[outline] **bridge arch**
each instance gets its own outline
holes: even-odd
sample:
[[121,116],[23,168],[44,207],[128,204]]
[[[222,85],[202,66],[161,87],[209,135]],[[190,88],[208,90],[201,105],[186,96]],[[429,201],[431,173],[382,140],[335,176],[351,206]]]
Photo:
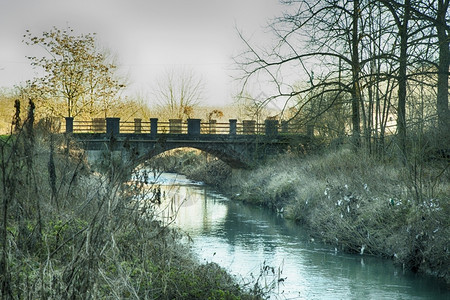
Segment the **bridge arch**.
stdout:
[[[133,124],[134,132],[121,132],[129,129],[129,124],[121,124],[119,118],[106,118],[106,132],[95,127],[88,123],[82,121],[74,124],[73,118],[66,118],[66,134],[73,136],[87,153],[88,159],[94,163],[104,151],[113,152],[115,157],[119,156],[124,161],[135,167],[153,157],[169,150],[186,147],[197,149],[213,155],[226,163],[233,168],[250,168],[266,157],[286,151],[292,146],[308,143],[311,138],[300,134],[290,133],[283,125],[279,133],[276,120],[266,120],[264,127],[253,122],[246,127],[245,120],[241,127],[233,118],[225,128],[212,126],[218,123],[205,124],[210,126],[204,132],[205,126],[200,119],[192,119],[187,122],[187,130],[182,126],[159,127],[158,119],[151,119],[150,126],[150,131],[144,128],[142,123],[137,118]],[[84,125],[83,129],[77,128]]]
[[153,148],[144,150],[144,151],[136,149],[133,151],[135,154],[133,159],[135,166],[137,166],[159,155],[168,151],[177,149],[190,148],[199,150],[209,154],[221,160],[228,165],[233,168],[247,168],[251,167],[251,162],[247,159],[245,159],[243,155],[237,151],[233,149],[227,149],[214,147],[204,144],[183,145],[169,144],[163,145],[157,145]]

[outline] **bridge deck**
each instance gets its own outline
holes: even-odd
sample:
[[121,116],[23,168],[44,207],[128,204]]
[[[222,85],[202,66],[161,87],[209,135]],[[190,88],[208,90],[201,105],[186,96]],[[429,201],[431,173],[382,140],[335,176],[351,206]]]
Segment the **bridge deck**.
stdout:
[[[303,135],[287,134],[280,134],[275,136],[257,135],[241,135],[219,134],[203,134],[199,135],[179,134],[159,134],[155,135],[142,133],[138,134],[134,133],[120,133],[114,136],[113,140],[122,143],[127,142],[132,144],[139,143],[174,143],[181,144],[185,143],[202,144],[248,144],[252,143],[265,144],[305,144],[309,142],[309,138]],[[111,136],[105,133],[74,133],[73,136],[81,142],[89,144],[105,143],[111,141]]]
[[[310,142],[310,137],[294,132],[287,131],[283,128],[279,131],[278,121],[266,120],[264,127],[253,122],[242,123],[242,130],[238,130],[237,120],[230,120],[230,123],[219,130],[215,127],[216,123],[202,124],[200,119],[189,119],[185,128],[180,120],[170,123],[168,129],[160,124],[156,119],[150,119],[150,130],[143,130],[141,121],[135,119],[134,126],[134,131],[127,130],[117,117],[106,119],[106,123],[100,122],[93,122],[87,127],[81,129],[74,124],[73,119],[66,118],[66,132],[72,134],[92,156],[95,152],[107,150],[126,153],[132,161],[143,161],[171,149],[186,147],[196,148],[211,153],[234,167],[250,166],[255,162],[267,156],[287,151],[298,147],[302,147]],[[204,130],[206,125],[209,130]]]

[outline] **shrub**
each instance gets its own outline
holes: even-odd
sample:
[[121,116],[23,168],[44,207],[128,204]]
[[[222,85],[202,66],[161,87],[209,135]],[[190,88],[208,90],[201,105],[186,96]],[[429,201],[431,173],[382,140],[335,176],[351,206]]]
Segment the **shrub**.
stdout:
[[422,167],[421,174],[420,188],[417,188],[418,183],[412,180],[409,167],[396,164],[392,162],[381,162],[368,155],[343,149],[339,151],[308,157],[302,159],[283,156],[256,169],[233,177],[233,187],[241,200],[264,205],[278,209],[284,207],[284,215],[308,227],[311,235],[321,238],[325,242],[333,244],[338,248],[348,252],[370,254],[394,258],[398,262],[415,271],[427,272],[442,277],[449,278],[447,267],[450,263],[448,244],[449,228],[449,207],[450,171],[441,165]]
[[2,230],[0,236],[1,253],[0,262],[0,298],[5,299],[38,298],[69,299],[125,298],[144,299],[259,299],[261,295],[245,293],[227,273],[216,265],[200,265],[189,253],[188,245],[181,243],[180,233],[159,223],[155,218],[153,201],[137,201],[139,189],[123,180],[130,171],[118,162],[104,174],[92,173],[86,164],[83,155],[74,142],[57,135],[50,136],[46,131],[35,132],[29,124],[12,136],[0,141],[0,187],[3,191],[0,195],[0,222]]

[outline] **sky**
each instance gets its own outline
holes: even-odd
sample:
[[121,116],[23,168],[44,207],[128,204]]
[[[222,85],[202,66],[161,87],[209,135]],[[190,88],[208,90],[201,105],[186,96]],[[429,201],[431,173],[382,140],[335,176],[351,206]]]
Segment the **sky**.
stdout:
[[36,73],[25,56],[33,55],[36,50],[22,42],[26,29],[38,36],[55,26],[62,29],[70,27],[77,33],[96,33],[99,44],[108,49],[115,55],[122,74],[126,74],[128,78],[127,95],[144,97],[150,104],[156,82],[162,80],[167,70],[183,68],[190,69],[202,79],[205,85],[204,104],[219,105],[232,103],[232,97],[239,87],[236,81],[232,79],[233,71],[232,57],[242,51],[244,47],[238,36],[236,28],[242,30],[245,35],[258,44],[259,37],[263,41],[268,22],[280,14],[284,7],[276,0],[71,0],[0,0],[0,87],[10,88],[34,77]]

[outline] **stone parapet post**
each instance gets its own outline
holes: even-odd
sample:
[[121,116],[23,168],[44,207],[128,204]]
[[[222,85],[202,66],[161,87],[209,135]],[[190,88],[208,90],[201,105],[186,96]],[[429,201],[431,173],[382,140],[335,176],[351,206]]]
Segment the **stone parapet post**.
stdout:
[[107,135],[111,136],[118,135],[120,132],[120,118],[106,118],[106,131]]
[[65,124],[66,122],[65,131],[67,133],[73,133],[73,124],[74,118],[72,117],[65,117]]
[[200,135],[200,127],[201,119],[189,119],[187,120],[188,124],[188,135],[195,136]]
[[229,134],[232,135],[236,135],[237,131],[237,120],[235,119],[229,119]]
[[270,136],[274,136],[278,135],[278,120],[271,120],[267,119],[266,121],[265,119],[265,135]]
[[158,118],[150,118],[150,133],[152,137],[155,137],[157,135],[158,129]]

